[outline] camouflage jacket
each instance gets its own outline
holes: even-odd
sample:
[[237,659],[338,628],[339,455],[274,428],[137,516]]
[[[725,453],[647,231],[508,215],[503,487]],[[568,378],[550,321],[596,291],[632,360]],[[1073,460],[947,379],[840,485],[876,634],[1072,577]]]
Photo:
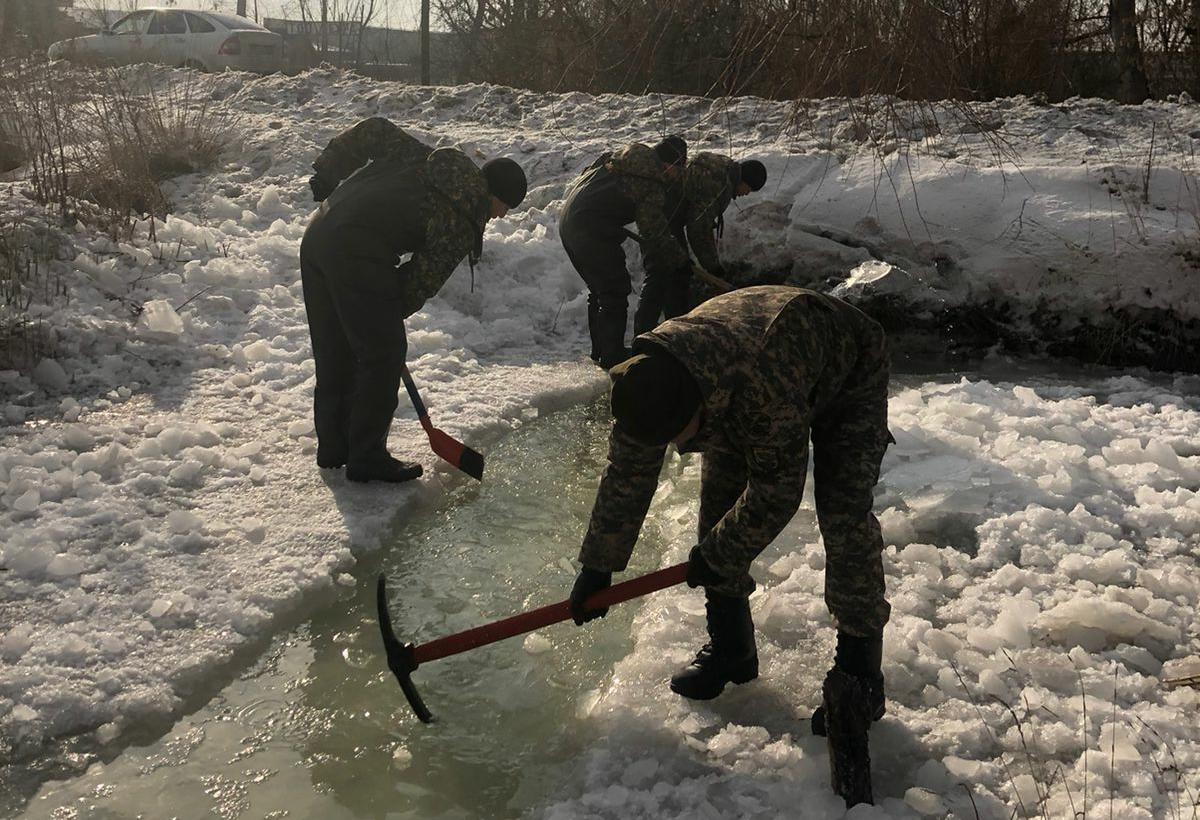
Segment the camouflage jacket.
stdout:
[[385,118],[371,117],[333,137],[312,165],[316,173],[311,181],[316,201],[323,201],[337,185],[371,161],[387,158],[398,160],[404,164],[416,164],[424,161],[433,150]]
[[672,234],[669,216],[682,191],[661,173],[659,160],[651,148],[641,144],[633,144],[619,151],[602,155],[575,180],[568,190],[561,218],[561,227],[565,232],[569,223],[576,232],[581,231],[606,241],[622,242],[629,234],[623,227],[632,222],[637,225],[637,237],[648,265],[661,265],[668,269],[677,269],[687,262],[686,253]]
[[[877,323],[847,303],[812,291],[782,286],[758,286],[719,296],[635,339],[634,352],[664,348],[687,368],[699,386],[704,402],[701,429],[684,450],[731,455],[743,461],[748,481],[737,502],[711,529],[700,545],[706,561],[723,575],[741,574],[792,518],[800,505],[806,476],[810,427],[827,411],[836,412],[837,397],[863,362],[886,361],[883,331]],[[608,459],[578,560],[597,570],[620,571],[626,567],[655,491],[666,448],[645,445],[613,429]]]
[[740,176],[738,163],[728,157],[703,151],[689,159],[683,183],[683,206],[682,211],[685,223],[687,240],[701,267],[710,272],[717,272],[721,266],[715,238],[716,224],[732,200],[736,183]]
[[372,162],[356,169],[321,204],[323,228],[344,250],[346,258],[359,257],[392,262],[408,253],[412,257],[397,268],[405,291],[400,303],[405,317],[421,309],[426,301],[437,293],[465,256],[473,267],[481,252],[482,236],[490,210],[490,194],[481,171],[467,155],[456,148],[429,149],[385,120],[369,119],[333,139],[330,147],[314,165],[341,172],[363,156]]
[[431,152],[421,172],[427,193],[421,211],[425,232],[425,242],[399,270],[406,280],[406,291],[412,295],[406,300],[405,317],[415,313],[427,300],[435,295],[465,257],[472,269],[482,253],[483,232],[490,214],[491,196],[485,180],[477,165],[459,149],[443,148]]
[[653,149],[641,143],[634,143],[614,153],[604,167],[620,180],[622,187],[633,203],[639,243],[647,264],[665,270],[675,270],[687,264],[688,257],[673,235],[669,222],[672,200],[678,197],[672,190],[672,184],[660,170],[661,164]]

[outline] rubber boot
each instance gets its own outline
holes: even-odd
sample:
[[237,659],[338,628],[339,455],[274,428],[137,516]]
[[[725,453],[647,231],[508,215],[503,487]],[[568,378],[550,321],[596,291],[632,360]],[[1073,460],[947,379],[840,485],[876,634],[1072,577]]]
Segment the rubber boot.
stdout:
[[347,460],[347,452],[346,448],[341,446],[335,447],[329,447],[318,442],[316,458],[318,467],[322,469],[332,469],[341,467],[345,465]]
[[591,349],[588,357],[599,365],[601,358],[601,321],[599,317],[600,311],[599,301],[594,294],[589,294],[587,318]]
[[831,775],[831,784],[833,791],[844,798],[847,809],[861,803],[873,804],[869,735],[872,718],[869,693],[863,679],[842,671],[835,667],[828,672],[823,685],[823,701]]
[[758,677],[758,660],[755,643],[754,628],[748,599],[725,596],[706,590],[706,605],[707,625],[710,641],[704,645],[690,664],[672,677],[669,687],[679,695],[696,700],[708,700],[717,697],[728,683],[742,684]]
[[619,305],[602,305],[599,312],[600,328],[599,327],[600,356],[599,363],[606,371],[629,358],[630,350],[625,344],[625,331],[627,315],[627,306],[623,303]]
[[[862,683],[866,694],[868,709],[872,721],[878,721],[885,714],[886,706],[884,680],[881,669],[882,659],[882,636],[862,638],[838,632],[834,669],[858,678]],[[827,736],[824,706],[817,708],[812,717],[812,733],[818,736]]]

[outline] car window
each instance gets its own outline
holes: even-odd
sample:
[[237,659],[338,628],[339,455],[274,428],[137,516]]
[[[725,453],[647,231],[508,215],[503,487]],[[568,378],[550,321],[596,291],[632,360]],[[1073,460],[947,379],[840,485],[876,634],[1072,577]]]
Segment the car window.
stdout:
[[135,35],[145,33],[146,28],[149,21],[154,12],[146,10],[132,13],[123,18],[113,25],[112,30],[114,34],[127,35]]
[[212,24],[201,16],[195,14],[184,12],[189,27],[192,33],[213,33],[216,29]]
[[265,31],[266,29],[252,21],[246,18],[231,14],[210,12],[205,15],[216,21],[228,29],[233,30],[254,30]]
[[177,11],[157,11],[148,30],[147,34],[185,34],[188,30],[183,15]]

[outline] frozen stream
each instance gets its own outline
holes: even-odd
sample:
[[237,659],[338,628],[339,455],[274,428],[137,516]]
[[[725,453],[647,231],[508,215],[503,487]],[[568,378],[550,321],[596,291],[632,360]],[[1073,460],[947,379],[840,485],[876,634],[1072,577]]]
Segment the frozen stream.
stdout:
[[[645,606],[620,606],[586,632],[568,624],[420,668],[414,678],[440,723],[419,725],[383,664],[372,600],[377,569],[388,574],[396,629],[405,639],[426,640],[565,596],[606,449],[607,415],[601,402],[538,419],[489,449],[488,482],[459,488],[438,509],[421,511],[399,528],[380,561],[360,564],[355,584],[301,627],[276,639],[256,665],[158,742],[133,749],[73,780],[45,785],[20,818],[496,818],[548,806],[549,817],[838,816],[840,802],[828,792],[824,744],[808,735],[807,722],[833,637],[820,596],[821,553],[809,502],[757,567],[763,590],[753,598],[764,678],[708,705],[691,705],[667,693],[661,681],[695,646],[703,612],[696,592],[667,590]],[[937,816],[966,807],[965,781],[982,817],[1008,817],[1022,801],[1065,810],[1068,801],[1106,794],[1105,817],[1170,816],[1200,771],[1200,730],[1181,719],[1200,701],[1190,690],[1167,694],[1157,682],[1162,661],[1200,651],[1196,617],[1200,471],[1200,422],[1192,380],[1163,380],[1056,378],[1034,370],[970,382],[937,376],[896,378],[891,423],[899,443],[890,452],[876,503],[890,548],[885,560],[894,610],[887,656],[892,715],[873,733],[881,816]],[[696,466],[672,459],[631,570],[641,573],[684,556],[695,520]],[[1002,703],[1021,703],[1035,750],[1026,754]],[[1074,791],[1038,788],[1054,765]],[[1175,780],[1153,778],[1170,765]]]

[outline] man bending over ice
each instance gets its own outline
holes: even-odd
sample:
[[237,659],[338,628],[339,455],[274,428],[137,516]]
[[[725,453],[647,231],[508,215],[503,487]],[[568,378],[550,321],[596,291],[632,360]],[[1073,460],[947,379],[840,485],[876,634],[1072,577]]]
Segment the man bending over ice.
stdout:
[[570,594],[576,624],[603,616],[607,610],[585,610],[584,602],[627,565],[657,484],[667,445],[703,454],[698,542],[689,555],[688,585],[705,587],[708,640],[690,665],[673,675],[670,689],[690,699],[712,699],[729,683],[744,683],[758,676],[758,661],[748,596],[756,586],[749,573],[752,562],[786,526],[800,506],[812,438],[816,508],[826,553],[825,597],[838,629],[835,663],[825,679],[823,707],[813,716],[814,733],[829,734],[834,758],[849,748],[854,753],[839,778],[836,758],[834,787],[850,804],[870,801],[869,760],[866,756],[867,727],[883,715],[882,634],[891,609],[886,601],[880,527],[872,512],[873,491],[890,437],[887,427],[888,360],[884,332],[876,322],[845,302],[809,290],[761,285],[719,296],[635,339],[632,357],[610,370],[613,424],[609,455],[579,557],[583,567]]

